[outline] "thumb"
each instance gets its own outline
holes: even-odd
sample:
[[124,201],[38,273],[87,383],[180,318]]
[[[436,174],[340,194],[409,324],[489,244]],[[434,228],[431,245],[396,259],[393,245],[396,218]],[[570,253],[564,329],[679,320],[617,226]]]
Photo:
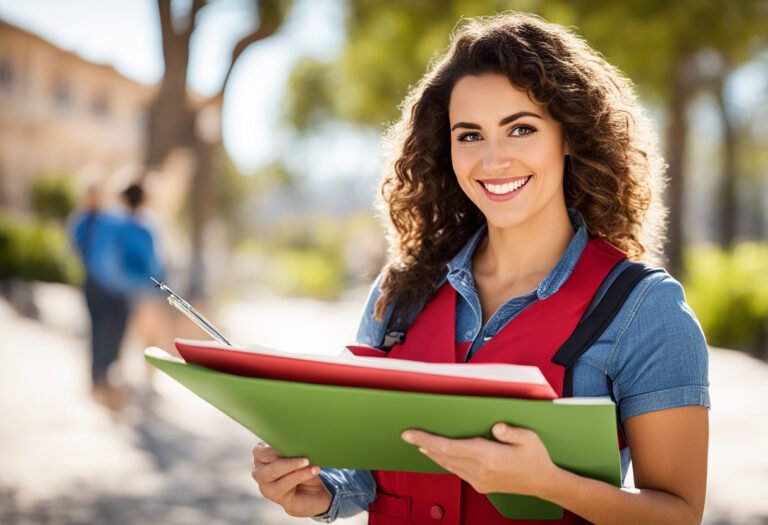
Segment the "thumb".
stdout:
[[516,445],[522,444],[528,441],[537,434],[533,431],[523,428],[510,426],[504,423],[498,423],[493,426],[492,431],[494,437],[498,440],[505,443]]

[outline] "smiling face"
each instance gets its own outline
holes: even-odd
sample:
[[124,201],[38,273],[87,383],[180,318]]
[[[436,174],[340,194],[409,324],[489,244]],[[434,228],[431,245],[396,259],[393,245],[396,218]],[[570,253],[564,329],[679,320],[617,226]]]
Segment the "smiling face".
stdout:
[[453,168],[460,186],[469,199],[478,207],[492,227],[511,228],[523,225],[534,218],[544,218],[564,213],[565,207],[563,180],[564,158],[568,151],[564,141],[561,126],[547,112],[545,107],[532,101],[526,91],[514,87],[505,76],[494,74],[477,76],[471,75],[462,78],[454,85],[449,104],[449,115],[451,130],[451,155]]

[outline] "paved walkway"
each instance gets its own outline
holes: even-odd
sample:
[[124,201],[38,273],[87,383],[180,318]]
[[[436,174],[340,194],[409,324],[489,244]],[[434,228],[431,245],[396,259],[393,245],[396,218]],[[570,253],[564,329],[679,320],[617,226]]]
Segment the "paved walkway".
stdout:
[[[36,289],[43,319],[37,322],[20,318],[1,300],[0,304],[0,524],[57,524],[269,525],[312,522],[288,517],[262,498],[250,476],[250,450],[257,439],[165,376],[156,377],[157,394],[135,394],[131,405],[117,416],[90,401],[87,392],[84,307],[76,290],[47,284]],[[711,350],[711,375],[713,400],[709,492],[705,524],[768,525],[768,408],[768,365],[731,351]],[[251,300],[222,310],[221,327],[235,340],[285,348],[313,348],[320,352],[333,352],[352,339],[363,297],[359,292],[346,301],[332,304],[296,299]],[[134,384],[141,385],[144,369],[139,349],[129,344],[124,355],[125,376]],[[339,522],[361,525],[365,516]]]

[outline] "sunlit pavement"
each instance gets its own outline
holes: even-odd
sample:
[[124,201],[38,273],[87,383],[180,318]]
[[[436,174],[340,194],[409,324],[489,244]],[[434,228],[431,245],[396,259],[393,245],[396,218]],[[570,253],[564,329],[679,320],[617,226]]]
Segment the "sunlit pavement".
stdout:
[[[0,524],[159,524],[200,525],[312,523],[286,516],[279,508],[262,498],[250,477],[251,449],[258,439],[165,376],[155,377],[156,395],[143,389],[145,372],[136,341],[129,341],[124,351],[124,374],[133,388],[132,403],[116,416],[89,398],[86,363],[86,326],[84,306],[77,290],[57,285],[42,285],[36,291],[43,318],[38,322],[20,318],[1,300],[0,304]],[[735,352],[712,350],[710,369],[712,392],[710,476],[705,524],[768,525],[768,453],[768,365]],[[225,307],[220,315],[222,328],[234,341],[308,352],[334,353],[353,338],[365,292],[359,291],[340,303],[263,297]],[[363,515],[340,523],[363,524]]]

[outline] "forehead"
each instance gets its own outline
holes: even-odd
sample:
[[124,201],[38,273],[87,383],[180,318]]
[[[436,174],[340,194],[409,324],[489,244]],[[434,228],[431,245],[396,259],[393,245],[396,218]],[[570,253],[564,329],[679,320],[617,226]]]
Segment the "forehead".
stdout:
[[514,86],[505,76],[496,74],[486,75],[468,75],[461,78],[455,84],[451,93],[449,104],[449,117],[451,121],[470,119],[480,120],[486,117],[497,120],[511,113],[519,111],[531,111],[546,116],[545,108],[531,99],[527,91]]

